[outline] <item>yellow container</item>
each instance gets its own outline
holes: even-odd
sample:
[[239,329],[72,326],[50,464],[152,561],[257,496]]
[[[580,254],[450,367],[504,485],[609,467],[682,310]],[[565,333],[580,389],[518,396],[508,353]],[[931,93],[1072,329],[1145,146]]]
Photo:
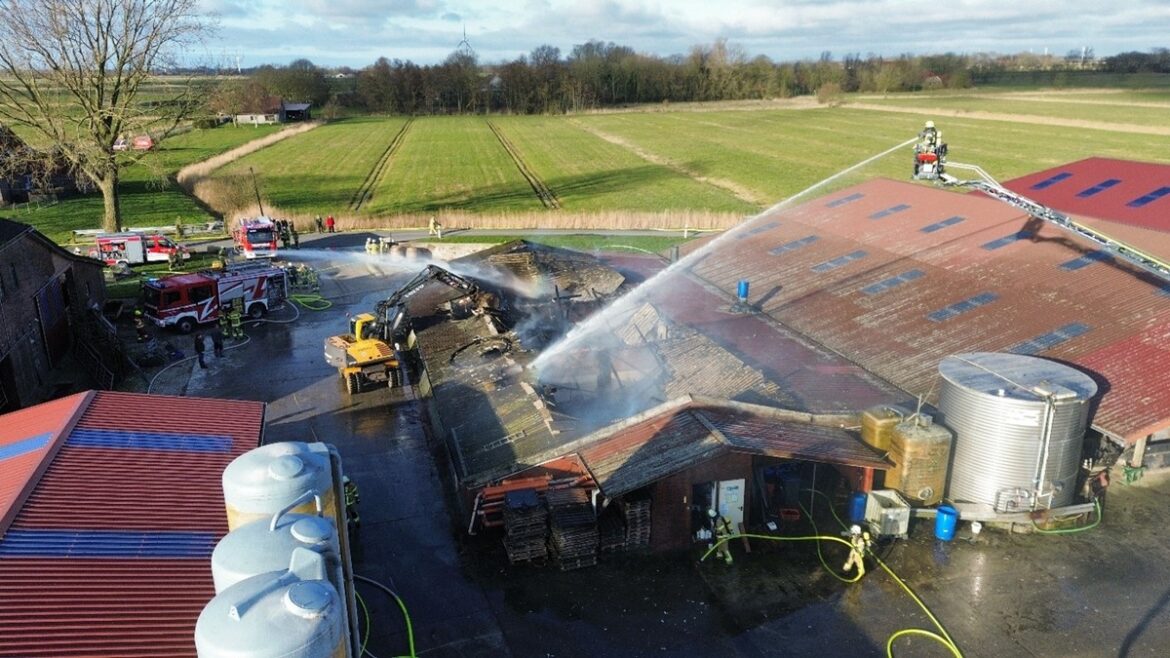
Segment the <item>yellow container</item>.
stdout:
[[884,487],[897,490],[914,506],[932,506],[942,501],[945,486],[952,439],[952,433],[941,425],[933,424],[926,416],[898,423],[893,430],[888,456],[895,465],[893,469],[886,472]]
[[884,452],[889,451],[894,429],[903,419],[903,415],[890,407],[882,406],[876,406],[862,412],[861,435],[864,442]]

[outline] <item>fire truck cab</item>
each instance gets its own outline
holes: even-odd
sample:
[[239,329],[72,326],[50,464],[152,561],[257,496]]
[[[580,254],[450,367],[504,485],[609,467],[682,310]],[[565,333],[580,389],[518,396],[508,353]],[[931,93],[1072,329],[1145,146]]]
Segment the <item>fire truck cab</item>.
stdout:
[[275,223],[271,218],[262,215],[257,217],[238,219],[232,233],[236,251],[248,259],[261,258],[271,258],[276,256],[278,235]]
[[143,285],[145,316],[158,327],[174,327],[183,333],[190,333],[197,325],[219,321],[221,313],[226,313],[236,299],[241,299],[245,313],[252,319],[258,319],[270,310],[282,306],[288,295],[288,283],[286,270],[264,263],[241,263],[228,266],[225,270],[209,270],[149,280]]
[[167,262],[171,255],[177,252],[182,259],[190,259],[190,254],[186,248],[164,235],[130,231],[118,233],[99,234],[96,238],[96,245],[88,252],[90,257],[101,260],[111,266],[121,264],[141,264],[149,262]]

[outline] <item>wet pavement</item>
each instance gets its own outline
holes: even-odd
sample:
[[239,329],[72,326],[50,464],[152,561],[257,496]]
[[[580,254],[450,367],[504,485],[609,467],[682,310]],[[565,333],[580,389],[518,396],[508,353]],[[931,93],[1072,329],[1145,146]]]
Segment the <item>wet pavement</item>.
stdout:
[[[323,363],[322,340],[347,329],[347,313],[370,311],[400,280],[341,253],[361,254],[366,233],[322,237],[307,241],[305,254],[316,253],[314,264],[327,269],[321,293],[335,304],[325,311],[301,310],[298,319],[289,308],[269,316],[276,321],[247,328],[249,340],[220,358],[208,357],[208,369],[191,368],[190,361],[170,368],[154,381],[153,393],[248,399],[268,402],[265,441],[321,440],[337,445],[346,469],[360,488],[362,526],[355,551],[355,571],[393,587],[409,606],[418,656],[762,656],[763,655],[884,656],[887,638],[900,628],[936,629],[895,580],[872,564],[861,583],[846,585],[828,575],[818,560],[814,542],[774,543],[753,540],[750,555],[738,543],[732,566],[709,560],[698,565],[699,550],[667,556],[619,555],[605,558],[597,568],[560,573],[554,566],[508,566],[498,535],[467,536],[467,519],[454,518],[448,497],[446,458],[428,441],[419,403],[402,391],[381,388],[349,397],[333,369]],[[961,523],[957,539],[949,543],[934,540],[929,521],[915,522],[909,536],[878,551],[943,623],[965,656],[1161,656],[1170,653],[1170,477],[1149,475],[1135,486],[1120,484],[1120,477],[1108,492],[1104,520],[1096,530],[1065,536],[1010,533],[987,529],[972,542],[967,523]],[[409,651],[401,612],[380,590],[359,583],[358,588],[370,612],[369,653],[384,658]],[[946,648],[917,636],[897,641],[896,656],[948,656]],[[843,549],[824,545],[827,564],[839,568],[844,561]],[[824,515],[825,504],[816,515],[823,531],[833,522]],[[180,348],[188,348],[189,337],[168,336]],[[337,252],[308,252],[308,246]]]

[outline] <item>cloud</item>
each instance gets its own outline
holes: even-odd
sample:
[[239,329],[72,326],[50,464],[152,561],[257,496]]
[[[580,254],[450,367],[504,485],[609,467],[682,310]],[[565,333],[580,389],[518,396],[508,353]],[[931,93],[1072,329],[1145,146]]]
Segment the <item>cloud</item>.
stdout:
[[381,56],[424,64],[439,63],[458,46],[465,26],[468,40],[484,63],[507,61],[547,43],[568,54],[573,46],[592,40],[617,43],[640,52],[663,56],[686,53],[694,46],[725,38],[751,56],[765,55],[775,60],[815,59],[826,50],[838,57],[848,53],[894,56],[905,54],[1044,51],[1060,54],[1087,45],[1100,56],[1167,45],[1165,25],[1170,24],[1170,4],[1157,0],[1131,0],[1121,5],[1085,0],[954,0],[941,9],[925,10],[921,4],[894,0],[530,0],[502,3],[483,0],[309,0],[302,4],[278,3],[273,0],[203,0],[203,7],[220,15],[221,35],[229,47],[247,49],[252,65],[263,61],[281,64],[303,55],[320,64],[368,65]]

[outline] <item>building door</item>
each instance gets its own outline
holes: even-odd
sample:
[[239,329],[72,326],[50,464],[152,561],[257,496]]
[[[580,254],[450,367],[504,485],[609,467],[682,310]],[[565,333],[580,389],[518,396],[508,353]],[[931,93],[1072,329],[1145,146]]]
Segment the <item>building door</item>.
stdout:
[[729,521],[732,528],[738,531],[739,525],[744,521],[745,501],[745,479],[741,479],[719,481],[717,487],[717,507],[719,514]]

